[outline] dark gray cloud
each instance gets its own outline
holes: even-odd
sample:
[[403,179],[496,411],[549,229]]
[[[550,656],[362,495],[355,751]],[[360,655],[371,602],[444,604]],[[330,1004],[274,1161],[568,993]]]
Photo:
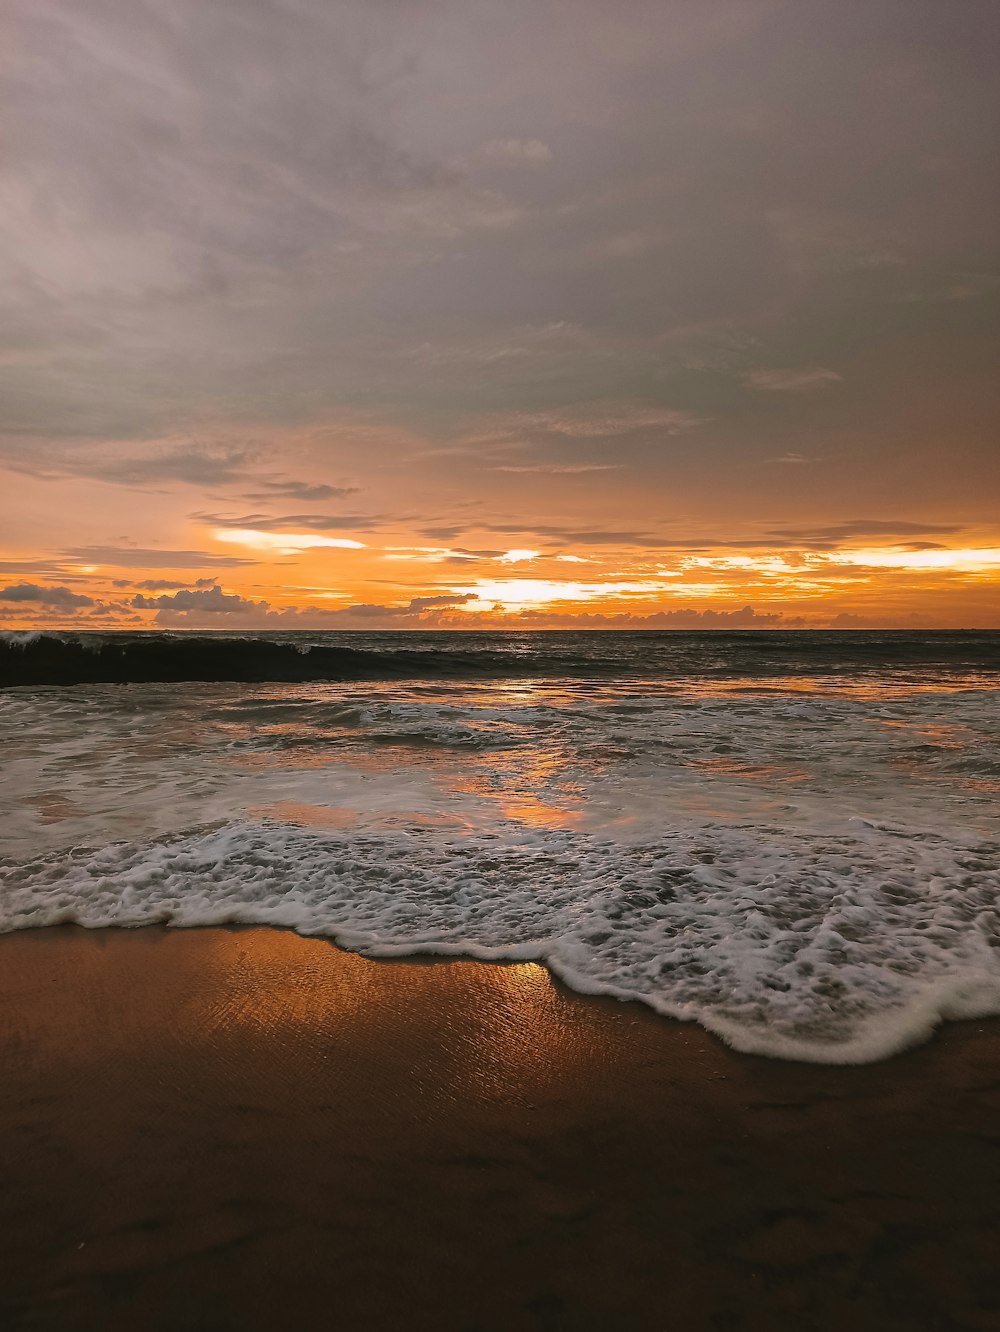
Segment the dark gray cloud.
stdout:
[[[768,530],[765,535],[728,538],[709,538],[702,535],[667,537],[642,529],[583,528],[566,524],[532,523],[521,528],[514,522],[504,524],[478,523],[478,529],[505,533],[511,541],[532,537],[540,540],[551,539],[583,546],[608,546],[638,548],[651,551],[672,550],[696,553],[712,550],[772,550],[796,545],[805,549],[833,550],[869,539],[885,544],[887,540],[914,550],[938,548],[942,543],[915,539],[920,536],[957,534],[963,530],[961,525],[901,520],[857,519],[837,524],[807,528],[780,528]],[[435,526],[422,529],[427,538],[451,541],[466,529],[456,526]],[[484,558],[500,556],[503,550],[479,551],[466,552]]]
[[27,559],[23,560],[16,559],[8,560],[0,560],[0,578],[10,575],[27,575],[49,580],[58,578],[68,582],[84,580],[85,576],[78,573],[72,573],[62,568],[58,560]]
[[145,455],[137,455],[130,451],[89,450],[63,451],[57,449],[36,447],[23,454],[6,452],[6,463],[11,469],[46,479],[61,479],[67,476],[79,476],[131,487],[178,482],[203,488],[223,485],[247,479],[247,465],[254,455],[253,451],[245,448],[215,447],[166,450],[155,448]]
[[452,593],[437,593],[414,597],[402,605],[361,603],[335,608],[306,607],[277,609],[264,600],[255,601],[224,592],[219,586],[197,592],[183,591],[154,598],[136,595],[130,603],[132,607],[143,610],[157,609],[156,624],[195,626],[208,622],[219,623],[222,616],[234,616],[241,626],[276,629],[358,627],[399,627],[434,624],[436,613],[460,606],[476,598],[474,594]]
[[127,568],[228,568],[250,565],[256,561],[238,557],[219,555],[200,551],[94,545],[74,548],[64,552],[65,557],[83,564]]
[[102,465],[81,469],[82,474],[119,484],[134,486],[152,483],[179,481],[198,487],[212,487],[230,483],[245,477],[247,463],[252,455],[246,449],[231,449],[208,451],[189,449],[152,457],[112,460]]
[[925,544],[913,542],[911,538],[935,535],[953,535],[961,530],[960,525],[896,520],[866,519],[856,519],[837,524],[807,529],[795,528],[781,528],[773,530],[769,535],[775,540],[784,543],[790,542],[810,546],[834,547],[841,544],[866,538],[889,539],[895,538],[912,545]]
[[586,464],[574,464],[543,463],[539,464],[513,465],[496,465],[493,470],[506,473],[523,474],[576,475],[594,472],[616,470],[625,464]]
[[[354,619],[365,620],[416,620],[424,616],[427,612],[460,606],[476,599],[476,594],[444,593],[411,598],[405,605],[390,605],[370,603],[361,603],[325,612],[331,622]],[[325,614],[312,608],[301,613],[306,615]]]
[[387,518],[418,489],[438,532],[467,530],[448,516],[469,496],[544,517],[552,537],[608,544],[595,513],[626,540],[659,546],[660,519],[722,534],[736,518],[795,532],[854,511],[862,484],[873,507],[992,520],[986,499],[1000,483],[995,386],[1000,190],[997,156],[999,10],[994,0],[883,0],[839,6],[828,0],[661,0],[474,3],[458,0],[258,0],[232,6],[193,0],[9,0],[0,63],[6,131],[0,178],[0,465],[140,489],[179,484],[237,491],[253,506],[341,501],[356,478]]
[[90,606],[95,605],[95,600],[88,596],[76,593],[64,586],[44,586],[25,583],[0,588],[0,601],[19,603],[32,603],[63,608]]
[[[551,538],[563,542],[588,546],[637,547],[650,550],[667,549],[697,550],[730,546],[743,549],[759,546],[771,548],[776,544],[773,538],[752,538],[747,540],[717,541],[704,538],[668,538],[643,529],[622,529],[584,528],[567,524],[533,523],[522,528],[513,523],[503,524],[484,523],[476,525],[485,530],[506,533],[512,541],[526,533],[540,539]],[[425,529],[427,535],[449,529]]]
[[437,524],[420,528],[422,534],[431,540],[449,542],[463,533],[466,529],[465,525],[455,524],[448,524],[444,525]]
[[199,613],[224,614],[247,612],[259,609],[267,610],[267,603],[259,603],[244,598],[237,594],[227,594],[218,585],[201,590],[181,589],[174,593],[150,598],[138,592],[129,603],[133,608],[145,610],[153,609],[172,612],[194,611]]
[[430,609],[461,605],[476,598],[476,594],[439,594],[413,598],[405,609],[409,613],[421,613]]
[[[471,10],[459,0],[417,0],[412,4],[258,0],[245,12],[192,0],[152,0],[125,8],[116,0],[14,0],[2,68],[9,139],[4,249],[17,260],[4,287],[8,426],[65,435],[144,433],[202,406],[252,408],[256,418],[290,420],[336,401],[440,400],[446,375],[453,405],[487,389],[486,402],[590,401],[595,377],[634,394],[664,360],[681,365],[701,348],[707,328],[753,327],[755,338],[733,368],[739,376],[786,375],[786,388],[829,365],[849,386],[851,350],[867,343],[870,305],[924,290],[952,292],[951,307],[987,298],[995,269],[995,87],[989,77],[1000,23],[994,3],[965,0],[955,14],[935,0],[889,0],[837,9],[824,0],[640,0],[612,15],[603,0],[545,6],[522,0]],[[586,331],[576,354],[531,343],[532,331],[555,323]],[[418,345],[445,352],[458,336],[462,348],[479,347],[474,365],[407,360]],[[925,309],[918,337],[955,323]]]
[[111,586],[121,589],[127,588],[136,590],[161,592],[188,588],[213,587],[216,581],[213,577],[195,580],[193,584],[189,580],[181,581],[169,579],[147,579],[139,581],[124,579],[114,579]]
[[842,376],[832,369],[820,367],[802,367],[794,369],[761,368],[745,372],[742,377],[744,383],[751,389],[768,392],[808,392],[842,382]]
[[452,554],[448,558],[451,562],[462,564],[471,559],[495,559],[501,557],[506,551],[502,548],[470,548],[458,546],[453,548]]
[[337,487],[325,484],[315,484],[293,480],[263,481],[257,483],[265,488],[260,491],[246,494],[244,498],[256,502],[268,502],[272,500],[285,498],[309,502],[344,498],[357,492],[358,487]]
[[254,512],[236,516],[227,516],[200,512],[191,515],[194,519],[207,525],[235,530],[248,529],[267,532],[313,531],[324,532],[346,529],[352,530],[369,528],[378,521],[370,516],[360,515],[298,514],[275,516]]
[[[555,538],[562,541],[594,545],[619,545],[652,547],[675,544],[647,531],[636,529],[620,529],[580,528],[573,525],[529,522],[523,527],[512,521],[508,523],[479,522],[474,525],[479,530],[504,533],[512,543],[526,533],[538,538]],[[450,541],[468,529],[461,526],[435,526],[421,529],[428,539]],[[486,551],[469,549],[468,553],[483,557],[491,557],[503,554],[504,550]],[[455,548],[460,554],[467,548]]]

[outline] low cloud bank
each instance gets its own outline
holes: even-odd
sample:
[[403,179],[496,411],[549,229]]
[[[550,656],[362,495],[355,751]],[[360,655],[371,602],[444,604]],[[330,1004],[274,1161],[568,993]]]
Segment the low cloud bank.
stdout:
[[21,583],[0,589],[0,601],[18,603],[32,603],[48,606],[70,608],[95,606],[95,600],[87,595],[75,593],[65,586],[45,586],[27,583]]

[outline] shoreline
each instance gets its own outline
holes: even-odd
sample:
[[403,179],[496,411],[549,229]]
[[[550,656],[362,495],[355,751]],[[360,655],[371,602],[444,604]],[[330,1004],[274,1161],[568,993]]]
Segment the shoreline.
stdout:
[[287,931],[256,928],[97,930],[64,925],[0,937],[0,1055],[6,1078],[0,1133],[10,1149],[0,1172],[0,1232],[12,1275],[0,1291],[0,1316],[10,1329],[269,1328],[320,1320],[320,1325],[486,1332],[515,1325],[541,1329],[779,1327],[903,1329],[994,1326],[1000,1314],[994,1262],[1000,1227],[995,1201],[1000,1174],[1000,1018],[948,1022],[926,1042],[880,1063],[857,1066],[794,1063],[735,1052],[698,1026],[661,1017],[640,1003],[574,993],[538,964],[412,958],[373,960]]

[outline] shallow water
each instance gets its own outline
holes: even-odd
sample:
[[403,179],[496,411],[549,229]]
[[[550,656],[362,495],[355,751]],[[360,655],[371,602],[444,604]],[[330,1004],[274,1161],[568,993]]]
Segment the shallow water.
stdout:
[[[995,669],[997,636],[927,636],[907,653],[889,634],[878,665],[878,636],[817,636],[676,636],[516,635],[535,664],[533,674],[273,684],[183,682],[17,688],[0,695],[1,797],[5,828],[0,929],[70,921],[98,925],[253,923],[283,925],[383,957],[422,952],[543,961],[576,989],[642,999],[662,1013],[697,1021],[744,1050],[832,1062],[878,1059],[924,1036],[941,1017],[1000,1012],[1000,713]],[[368,635],[365,650],[400,653],[399,635]],[[567,660],[585,661],[587,674],[566,669]],[[474,650],[496,654],[496,635]],[[778,673],[791,657],[805,668]]]

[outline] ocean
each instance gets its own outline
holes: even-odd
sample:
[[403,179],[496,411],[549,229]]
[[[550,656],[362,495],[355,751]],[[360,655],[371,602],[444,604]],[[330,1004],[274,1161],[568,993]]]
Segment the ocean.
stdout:
[[0,635],[1,932],[71,922],[91,927],[270,925],[321,937],[377,958],[425,954],[542,963],[574,990],[642,1001],[663,1015],[697,1022],[744,1052],[831,1063],[873,1062],[925,1038],[942,1019],[1000,1014],[1000,634],[986,632],[408,633]]

